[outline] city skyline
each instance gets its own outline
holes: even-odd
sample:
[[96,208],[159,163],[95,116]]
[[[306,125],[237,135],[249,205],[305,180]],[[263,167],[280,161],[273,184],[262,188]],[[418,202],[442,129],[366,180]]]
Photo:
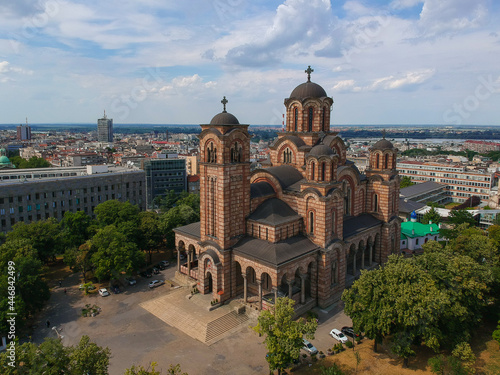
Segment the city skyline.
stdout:
[[0,123],[21,123],[26,116],[34,123],[91,123],[105,110],[116,123],[185,124],[206,123],[223,108],[220,102],[224,94],[228,99],[227,109],[243,123],[273,125],[281,125],[284,99],[290,95],[290,88],[306,81],[305,69],[310,65],[314,70],[310,79],[321,85],[334,100],[332,125],[387,124],[499,125],[495,97],[500,91],[500,79],[495,64],[500,56],[499,4],[488,0],[417,0],[337,1],[316,0],[258,1],[226,0],[183,2],[160,2],[152,0],[134,4],[46,0],[34,5],[27,1],[0,4],[0,97],[4,108]]

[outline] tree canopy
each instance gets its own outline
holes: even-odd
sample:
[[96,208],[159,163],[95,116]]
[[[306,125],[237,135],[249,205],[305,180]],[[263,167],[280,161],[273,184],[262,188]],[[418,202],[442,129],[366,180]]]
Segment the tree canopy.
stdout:
[[295,302],[288,298],[284,297],[277,299],[276,304],[273,311],[263,310],[258,317],[258,323],[256,330],[261,334],[266,336],[264,341],[268,351],[267,360],[269,365],[270,371],[278,370],[280,372],[291,364],[295,360],[299,358],[300,350],[303,346],[303,338],[313,339],[317,326],[316,319],[306,320],[302,318],[298,320],[292,320],[295,313],[293,306]]

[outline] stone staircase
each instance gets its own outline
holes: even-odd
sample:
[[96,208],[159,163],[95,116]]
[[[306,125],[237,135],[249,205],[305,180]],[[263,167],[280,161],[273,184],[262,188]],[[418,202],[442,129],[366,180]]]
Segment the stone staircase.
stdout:
[[239,314],[234,311],[232,311],[208,323],[206,329],[206,336],[204,342],[208,345],[210,345],[222,338],[221,336],[228,332],[229,332],[238,327],[244,322],[248,321],[248,316],[245,314]]
[[187,298],[188,288],[180,288],[180,289],[158,298],[141,303],[140,306],[163,321],[167,324],[178,329],[193,338],[208,345],[211,345],[224,337],[231,332],[239,328],[244,323],[248,321],[249,317],[244,313],[239,314],[234,310],[234,306],[226,305],[212,311],[208,311],[207,306],[200,306],[200,301],[194,301]]

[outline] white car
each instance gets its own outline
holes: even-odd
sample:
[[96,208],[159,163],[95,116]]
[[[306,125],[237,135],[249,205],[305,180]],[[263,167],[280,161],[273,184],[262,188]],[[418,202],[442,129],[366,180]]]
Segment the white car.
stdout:
[[310,354],[317,354],[318,352],[317,348],[314,347],[308,340],[304,339],[303,340],[303,349],[309,353]]
[[348,340],[348,339],[340,330],[336,329],[332,329],[330,332],[330,335],[335,339],[342,343],[346,343]]
[[110,294],[106,288],[101,288],[103,289],[99,289],[99,294],[103,297],[109,296]]
[[154,280],[149,283],[149,288],[153,288],[161,285],[165,283],[164,282],[163,280]]

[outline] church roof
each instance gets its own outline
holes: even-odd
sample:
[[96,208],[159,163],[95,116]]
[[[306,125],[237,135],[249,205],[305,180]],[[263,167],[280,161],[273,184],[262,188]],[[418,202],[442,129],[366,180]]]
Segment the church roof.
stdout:
[[200,229],[201,227],[200,222],[197,222],[190,224],[180,227],[173,229],[176,233],[182,234],[199,239],[201,238],[201,233]]
[[275,192],[273,188],[268,182],[262,181],[263,182],[253,183],[250,186],[250,194],[251,198],[255,198],[262,197],[275,194]]
[[334,155],[335,153],[331,148],[323,144],[320,144],[315,146],[310,150],[309,155],[317,156],[317,157],[321,156],[325,156]]
[[387,139],[383,138],[375,143],[372,147],[374,149],[383,150],[388,149],[392,149],[394,148],[393,144],[389,141]]
[[289,186],[303,179],[303,175],[297,170],[293,167],[288,165],[282,165],[280,166],[272,167],[264,169],[264,171],[269,173],[277,179],[283,189],[285,189]]
[[10,164],[10,161],[8,157],[3,155],[4,156],[0,156],[0,164],[4,164],[6,165]]
[[424,224],[417,222],[413,222],[409,221],[401,223],[401,233],[405,235],[410,238],[421,237],[428,235],[435,235],[439,234],[439,228],[438,224]]
[[286,223],[295,220],[299,219],[300,217],[288,204],[281,200],[276,198],[270,198],[265,201],[260,205],[257,208],[248,218],[248,219],[257,221],[263,224],[270,225],[278,225]]
[[276,266],[315,251],[320,248],[304,236],[295,236],[274,244],[267,241],[250,237],[243,237],[233,248],[235,253],[244,257],[263,263],[274,266]]
[[370,214],[365,213],[358,216],[345,220],[343,224],[343,236],[344,240],[350,237],[358,234],[362,232],[367,229],[377,226],[381,225],[383,222]]
[[239,125],[239,121],[238,120],[233,114],[226,112],[221,112],[213,117],[210,123],[210,125]]
[[316,98],[326,97],[327,95],[325,90],[319,85],[313,82],[309,81],[298,86],[294,89],[290,95],[290,99],[294,98],[295,99],[303,99],[311,97]]

